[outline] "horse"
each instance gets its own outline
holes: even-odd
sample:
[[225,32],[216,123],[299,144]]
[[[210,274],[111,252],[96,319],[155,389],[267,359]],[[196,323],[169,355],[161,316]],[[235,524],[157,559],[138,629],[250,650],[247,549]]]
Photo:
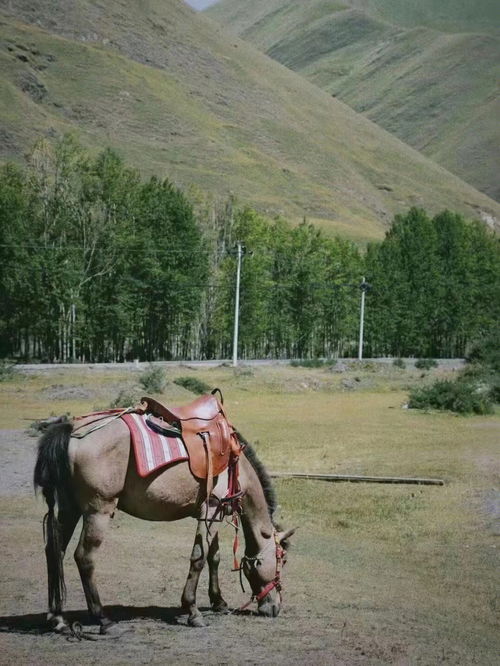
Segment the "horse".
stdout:
[[[80,538],[74,554],[90,615],[100,627],[100,634],[120,634],[120,628],[107,616],[101,603],[94,576],[95,558],[111,519],[117,509],[142,519],[156,521],[173,521],[190,517],[198,521],[188,575],[181,597],[181,611],[188,615],[188,625],[195,627],[204,626],[204,621],[196,603],[196,592],[200,574],[207,560],[209,567],[209,598],[214,612],[228,612],[228,606],[221,593],[217,574],[220,558],[217,529],[220,523],[212,520],[227,489],[227,470],[214,479],[213,490],[207,499],[205,482],[193,476],[187,461],[176,462],[143,478],[138,475],[128,427],[122,419],[115,419],[105,427],[91,432],[83,438],[72,436],[74,426],[71,422],[53,423],[39,440],[34,476],[35,489],[41,488],[48,508],[44,521],[44,530],[48,585],[48,623],[57,633],[65,633],[71,630],[62,614],[66,590],[64,579],[63,558],[79,519],[83,518]],[[240,566],[251,587],[252,597],[258,604],[258,615],[276,618],[281,608],[280,579],[281,567],[285,564],[289,538],[295,530],[282,531],[273,519],[276,500],[269,476],[250,445],[245,442],[246,446],[239,462],[239,479],[241,491],[241,522],[245,543],[245,553]]]

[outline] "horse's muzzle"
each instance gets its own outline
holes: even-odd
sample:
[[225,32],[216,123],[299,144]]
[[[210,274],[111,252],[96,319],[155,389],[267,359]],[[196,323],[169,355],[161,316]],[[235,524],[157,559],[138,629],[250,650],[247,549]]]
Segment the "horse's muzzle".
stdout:
[[258,615],[273,618],[278,616],[280,611],[280,605],[277,601],[273,601],[269,596],[264,599],[258,605]]

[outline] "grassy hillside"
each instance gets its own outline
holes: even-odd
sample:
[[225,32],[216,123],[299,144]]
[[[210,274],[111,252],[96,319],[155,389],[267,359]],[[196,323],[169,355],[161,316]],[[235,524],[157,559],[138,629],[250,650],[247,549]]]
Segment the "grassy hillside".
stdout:
[[461,177],[498,200],[500,196],[500,184],[497,176],[500,139],[497,120],[500,110],[497,93],[500,64],[500,38],[498,26],[498,3],[494,0],[482,0],[474,3],[463,0],[419,0],[418,4],[399,0],[312,0],[306,3],[283,0],[255,0],[251,3],[240,0],[223,0],[209,11],[210,15],[256,45],[277,60],[309,79]]
[[345,4],[364,10],[389,22],[408,27],[425,26],[440,30],[452,32],[472,32],[477,31],[492,32],[499,31],[498,17],[499,17],[497,0],[418,0],[418,2],[410,2],[406,0],[346,0]]
[[361,239],[379,237],[394,213],[417,203],[433,211],[447,207],[463,211],[469,216],[491,216],[500,219],[500,206],[415,152],[325,92],[241,42],[228,36],[179,0],[149,0],[143,3],[111,1],[105,5],[89,0],[80,3],[18,0],[15,4],[2,0],[0,31],[0,117],[2,121],[1,159],[19,159],[39,135],[52,137],[73,129],[90,148],[111,145],[146,174],[167,175],[184,188],[194,184],[215,195],[226,196],[231,192],[269,214],[283,213],[292,218],[318,220],[328,229]]

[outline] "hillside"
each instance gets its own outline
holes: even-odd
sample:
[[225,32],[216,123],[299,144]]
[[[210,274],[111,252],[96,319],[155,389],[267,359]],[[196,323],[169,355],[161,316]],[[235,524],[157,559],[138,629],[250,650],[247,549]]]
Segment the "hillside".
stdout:
[[306,3],[292,0],[223,0],[208,11],[209,15],[258,47],[283,64],[300,73],[372,120],[486,193],[499,200],[498,157],[500,149],[498,85],[500,66],[500,36],[497,1],[422,0],[412,3],[402,0],[310,0]]
[[150,0],[142,3],[114,0],[108,2],[60,0],[16,1],[1,0],[0,47],[0,78],[1,159],[21,159],[36,138],[74,131],[91,149],[111,145],[145,174],[167,176],[186,189],[192,184],[217,196],[232,194],[270,214],[282,213],[294,219],[322,220],[327,229],[360,239],[379,237],[395,212],[420,204],[432,212],[447,207],[462,211],[469,216],[500,219],[500,206],[405,145],[328,94],[234,37],[229,39],[223,31],[179,0]]

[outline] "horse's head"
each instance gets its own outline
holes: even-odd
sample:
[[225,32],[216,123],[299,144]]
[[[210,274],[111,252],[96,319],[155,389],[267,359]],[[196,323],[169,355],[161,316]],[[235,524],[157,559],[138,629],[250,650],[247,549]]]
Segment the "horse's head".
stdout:
[[287,558],[288,540],[296,530],[292,529],[285,532],[273,530],[272,534],[263,535],[266,539],[266,543],[259,553],[253,557],[245,555],[242,559],[242,565],[243,571],[252,589],[252,598],[257,601],[259,615],[270,617],[275,617],[279,614],[281,606],[281,572]]

